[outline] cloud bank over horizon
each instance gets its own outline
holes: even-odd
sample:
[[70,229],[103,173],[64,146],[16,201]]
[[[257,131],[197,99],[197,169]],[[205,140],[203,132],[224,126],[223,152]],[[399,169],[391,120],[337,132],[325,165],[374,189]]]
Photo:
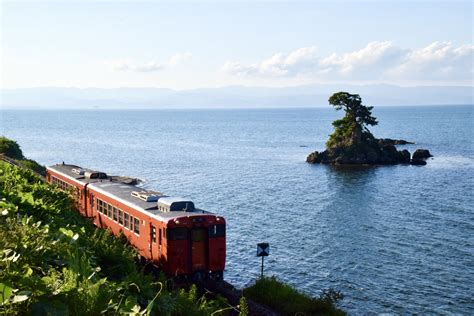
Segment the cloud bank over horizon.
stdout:
[[287,54],[277,53],[268,58],[256,63],[248,64],[237,61],[228,61],[222,67],[223,71],[234,76],[245,77],[304,77],[325,80],[331,80],[410,81],[414,80],[421,81],[457,81],[472,80],[473,73],[474,44],[464,44],[456,47],[450,42],[434,42],[424,47],[416,49],[409,49],[398,47],[391,41],[372,41],[361,49],[341,54],[333,53],[325,57],[319,56],[315,46],[299,48]]
[[141,63],[127,59],[116,60],[108,63],[114,71],[121,71],[144,72],[155,72],[174,67],[184,64],[188,62],[192,59],[192,54],[189,52],[182,53],[178,53],[170,57],[167,62],[150,61]]

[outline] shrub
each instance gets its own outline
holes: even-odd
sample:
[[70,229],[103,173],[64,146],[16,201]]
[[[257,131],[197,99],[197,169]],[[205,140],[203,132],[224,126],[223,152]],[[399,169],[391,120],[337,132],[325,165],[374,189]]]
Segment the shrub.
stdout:
[[114,314],[136,315],[140,314],[191,315],[207,315],[219,310],[226,304],[220,299],[210,301],[197,295],[195,288],[190,291],[172,291],[164,286],[167,282],[162,278],[157,280],[144,273],[141,267],[135,264],[137,252],[122,240],[113,236],[107,231],[99,229],[78,214],[73,208],[73,200],[67,193],[41,181],[39,177],[28,170],[19,168],[0,161],[0,314],[16,315],[33,314],[83,315]]
[[6,156],[11,158],[20,160],[25,158],[20,147],[17,142],[16,142],[5,137],[1,136],[0,139],[0,154],[4,154]]
[[299,292],[289,285],[279,281],[275,276],[257,279],[254,285],[244,289],[244,295],[253,300],[264,304],[285,315],[346,315],[343,311],[337,308],[334,304],[343,296],[338,292],[332,291],[329,293],[339,293],[339,296],[330,295],[319,298],[313,298],[303,293]]

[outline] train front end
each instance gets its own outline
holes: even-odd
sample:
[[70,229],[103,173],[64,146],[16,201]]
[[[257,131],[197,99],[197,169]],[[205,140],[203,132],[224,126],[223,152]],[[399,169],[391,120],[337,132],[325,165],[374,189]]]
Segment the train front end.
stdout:
[[182,275],[190,276],[195,279],[203,279],[208,278],[218,280],[222,280],[225,266],[226,254],[226,223],[224,218],[215,214],[194,208],[194,204],[189,201],[166,201],[166,199],[160,202],[164,204],[168,204],[171,209],[175,208],[177,211],[175,216],[167,221],[166,230],[167,252],[166,269],[169,273],[177,276]]

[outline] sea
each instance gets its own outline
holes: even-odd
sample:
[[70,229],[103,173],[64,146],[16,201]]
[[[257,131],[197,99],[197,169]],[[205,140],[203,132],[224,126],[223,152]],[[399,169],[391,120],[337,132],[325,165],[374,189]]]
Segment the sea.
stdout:
[[398,165],[361,168],[343,168],[306,164],[305,159],[310,152],[323,150],[333,128],[331,122],[344,114],[331,108],[155,110],[0,110],[0,133],[18,142],[26,156],[46,165],[64,162],[104,171],[109,174],[133,176],[143,180],[142,187],[192,199],[197,207],[221,214],[227,220],[227,256],[225,279],[240,288],[250,285],[260,276],[261,259],[256,256],[258,242],[270,243],[270,255],[264,260],[264,275],[277,277],[309,295],[318,296],[325,289],[333,288],[343,293],[344,299],[338,304],[351,315],[392,314],[474,314],[474,185],[473,106],[438,106],[375,107],[373,113],[380,123],[370,129],[376,137],[404,139],[417,144],[397,147],[414,152],[417,148],[429,149],[434,156],[425,166]]

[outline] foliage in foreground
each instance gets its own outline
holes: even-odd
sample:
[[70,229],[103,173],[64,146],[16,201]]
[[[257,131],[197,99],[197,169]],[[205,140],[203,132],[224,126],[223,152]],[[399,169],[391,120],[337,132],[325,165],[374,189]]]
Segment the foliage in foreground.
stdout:
[[0,136],[0,153],[8,157],[16,160],[19,164],[36,172],[44,176],[46,171],[45,167],[39,164],[35,161],[24,157],[23,153],[20,147],[17,142],[2,136]]
[[346,315],[343,311],[339,309],[335,306],[338,300],[342,299],[343,295],[339,292],[332,290],[324,291],[322,295],[318,298],[313,298],[303,293],[299,292],[289,285],[279,281],[275,276],[270,277],[265,277],[257,279],[254,285],[244,289],[244,295],[249,298],[255,301],[266,305],[284,315]]
[[43,182],[30,171],[21,169],[0,161],[0,314],[37,314],[74,315],[117,314],[137,315],[141,314],[154,315],[209,315],[224,308],[225,303],[222,299],[208,300],[204,297],[199,297],[194,286],[188,291],[183,290],[173,291],[167,288],[165,279],[155,280],[143,273],[135,263],[138,254],[122,239],[116,238],[105,230],[97,229],[73,210],[71,198],[65,193]]

